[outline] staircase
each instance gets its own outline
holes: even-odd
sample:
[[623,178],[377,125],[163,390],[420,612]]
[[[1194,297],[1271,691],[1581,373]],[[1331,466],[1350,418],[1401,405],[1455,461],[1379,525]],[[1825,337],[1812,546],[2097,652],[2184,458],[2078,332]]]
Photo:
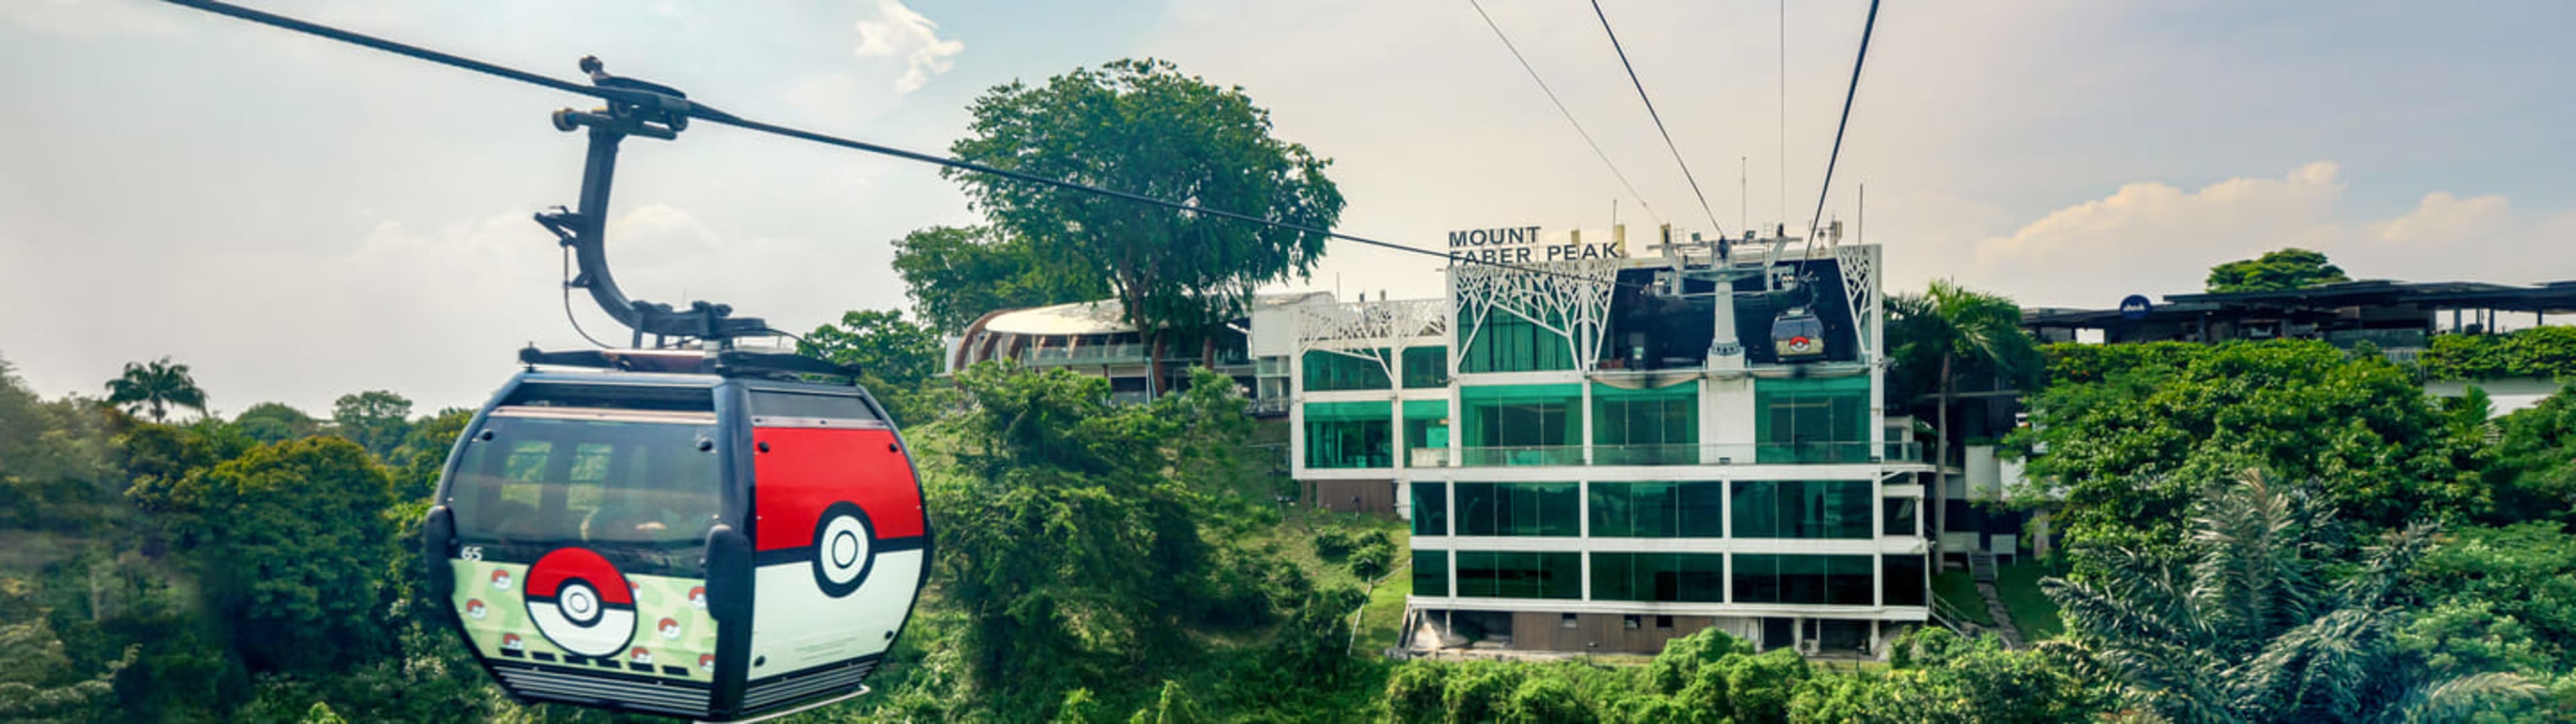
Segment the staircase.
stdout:
[[1976,551],[1968,554],[1969,565],[1973,581],[1982,584],[1993,584],[1996,580],[1996,560],[1993,553],[1985,551]]

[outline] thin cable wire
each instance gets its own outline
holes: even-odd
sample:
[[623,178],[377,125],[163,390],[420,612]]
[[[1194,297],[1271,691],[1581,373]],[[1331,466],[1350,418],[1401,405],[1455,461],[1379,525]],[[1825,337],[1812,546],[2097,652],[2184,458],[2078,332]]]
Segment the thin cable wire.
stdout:
[[1778,88],[1779,98],[1777,106],[1778,117],[1778,164],[1776,170],[1778,177],[1778,223],[1785,224],[1786,216],[1786,193],[1785,172],[1787,161],[1785,138],[1785,100],[1786,78],[1785,53],[1785,0],[1780,0],[1778,15]]
[[610,346],[589,335],[582,327],[574,313],[570,293],[572,289],[571,258],[572,250],[566,246],[563,250],[563,281],[561,285],[563,297],[563,307],[567,320],[579,335],[599,348],[610,348]]
[[1719,236],[1724,236],[1721,225],[1715,220],[1714,214],[1688,166],[1655,109],[1647,92],[1624,51],[1597,0],[1593,0],[1592,5],[1622,64],[1667,146],[1689,183],[1712,228],[1719,231]]
[[1822,210],[1829,195],[1833,173],[1838,160],[1839,147],[1843,139],[1864,63],[1879,4],[1879,0],[1872,0],[1869,13],[1856,57],[1854,70],[1847,91],[1846,98],[1816,207],[1815,214],[1811,217],[1810,230],[1815,229],[1820,222]]
[[[1310,234],[1402,252],[1444,258],[1456,264],[1493,266],[1539,275],[1586,279],[1580,275],[1467,257],[1293,223],[999,168],[979,163],[834,136],[744,118],[695,101],[641,91],[585,86],[463,57],[210,0],[164,0],[171,3],[501,77],[588,96],[660,108],[665,104],[684,105],[687,116],[705,121],[837,147],[893,157],[1174,210]],[[1621,283],[1625,286],[1644,287],[1643,283]]]
[[1644,210],[1660,224],[1665,220],[1650,205],[1552,90],[1531,64],[1477,0],[1467,0],[1552,103]]

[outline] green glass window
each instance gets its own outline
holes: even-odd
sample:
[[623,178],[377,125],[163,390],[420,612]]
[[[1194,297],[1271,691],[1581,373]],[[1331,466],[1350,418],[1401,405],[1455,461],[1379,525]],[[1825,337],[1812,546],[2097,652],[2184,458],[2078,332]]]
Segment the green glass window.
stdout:
[[1733,559],[1733,601],[1739,603],[1771,603],[1849,605],[1873,605],[1873,557],[1866,555],[1792,555],[1734,554]]
[[1926,559],[1923,555],[1884,555],[1882,561],[1883,605],[1896,606],[1917,606],[1926,605],[1928,586]]
[[[1459,371],[1465,373],[1513,372],[1574,369],[1572,346],[1568,337],[1510,310],[1498,307],[1487,311],[1481,327],[1469,313],[1462,311],[1457,327],[1462,338],[1470,341],[1460,355]],[[1552,325],[1563,329],[1563,324]]]
[[1733,483],[1733,536],[1746,538],[1871,539],[1872,484],[1867,481],[1737,481]]
[[1454,484],[1456,496],[1456,536],[1580,536],[1580,504],[1575,483],[1480,483],[1460,482]]
[[1578,384],[1463,387],[1460,391],[1464,465],[1573,465],[1581,463],[1581,388]]
[[1592,422],[1595,465],[1626,465],[1693,464],[1698,463],[1698,383],[1686,382],[1655,389],[1633,390],[1594,383],[1592,390],[1594,413]]
[[1671,538],[1686,537],[1716,538],[1724,536],[1721,500],[1725,487],[1721,482],[1596,482],[1589,483],[1587,493],[1590,515],[1589,535],[1595,537]]
[[1411,492],[1412,534],[1419,536],[1448,536],[1448,521],[1447,498],[1445,484],[1437,482],[1413,482],[1409,486]]
[[1304,441],[1306,466],[1310,468],[1383,468],[1392,466],[1394,427],[1391,402],[1335,402],[1331,403],[1306,403],[1303,408]]
[[1757,462],[1765,463],[1810,463],[1867,462],[1874,456],[1869,441],[1869,379],[1866,375],[1840,378],[1756,380],[1756,411]]
[[1324,350],[1311,350],[1305,353],[1302,360],[1303,374],[1303,389],[1309,391],[1358,390],[1382,390],[1391,388],[1385,365],[1380,361],[1386,357],[1388,351],[1382,348],[1375,350],[1354,350],[1348,353]]
[[1412,400],[1402,402],[1405,444],[1406,450],[1421,449],[1446,449],[1449,445],[1449,414],[1448,403],[1444,400]]
[[1412,552],[1413,570],[1413,596],[1449,596],[1449,552],[1444,550],[1416,550]]
[[1447,348],[1442,346],[1409,347],[1403,351],[1401,361],[1403,369],[1403,386],[1407,388],[1433,388],[1444,387],[1449,383]]
[[1724,554],[1654,553],[1604,553],[1591,553],[1591,600],[1723,603],[1727,581],[1724,572]]
[[1893,536],[1910,536],[1919,535],[1917,521],[1918,500],[1914,498],[1888,498],[1882,501],[1882,534]]
[[1464,597],[1557,599],[1581,599],[1581,554],[1574,552],[1492,552],[1458,551],[1456,555],[1456,595]]

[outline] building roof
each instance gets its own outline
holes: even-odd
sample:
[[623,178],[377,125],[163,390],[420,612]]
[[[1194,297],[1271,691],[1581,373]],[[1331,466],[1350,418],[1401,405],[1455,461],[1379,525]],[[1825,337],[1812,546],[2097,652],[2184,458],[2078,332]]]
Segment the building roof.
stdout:
[[[2485,309],[2556,314],[2576,313],[2576,280],[2550,282],[2534,286],[2473,282],[2403,282],[2387,280],[2362,280],[2290,290],[2166,295],[2148,313],[2148,318],[2185,317],[2228,310],[2321,310],[2361,306],[2408,306],[2432,309]],[[2023,325],[2037,327],[2097,327],[2124,321],[2118,309],[2031,308],[2024,310]]]
[[1018,310],[998,314],[982,325],[989,332],[1025,335],[1061,335],[1106,334],[1135,331],[1123,318],[1121,306],[1116,300],[1100,300]]

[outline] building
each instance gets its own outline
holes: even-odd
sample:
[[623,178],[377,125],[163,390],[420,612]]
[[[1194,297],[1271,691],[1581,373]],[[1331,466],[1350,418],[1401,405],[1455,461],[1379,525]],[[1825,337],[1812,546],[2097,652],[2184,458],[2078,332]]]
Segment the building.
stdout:
[[1897,631],[1930,618],[1928,547],[1920,525],[1925,466],[1908,430],[1885,425],[1877,246],[1821,244],[1804,251],[1773,240],[1658,244],[1654,254],[1631,256],[1615,228],[1607,244],[1584,244],[1579,233],[1502,249],[1516,266],[1459,264],[1448,269],[1448,296],[1438,299],[1295,305],[1295,353],[1289,360],[1293,473],[1316,504],[1337,509],[1390,510],[1411,520],[1413,594],[1408,600],[1408,646],[1431,649],[1476,640],[1517,649],[1653,653],[1667,640],[1714,626],[1767,648],[1877,655]]
[[[1116,299],[991,312],[973,322],[951,345],[945,361],[948,373],[985,361],[1014,360],[1031,369],[1061,368],[1110,380],[1113,398],[1124,403],[1142,403],[1149,398],[1149,346],[1134,326],[1126,322]],[[1248,319],[1240,319],[1202,335],[1177,333],[1166,337],[1155,392],[1177,389],[1188,384],[1188,369],[1214,358],[1213,370],[1233,377],[1247,390],[1256,389],[1257,374],[1247,354]],[[1285,407],[1275,400],[1266,407],[1283,412]],[[1256,308],[1271,302],[1256,299]]]

